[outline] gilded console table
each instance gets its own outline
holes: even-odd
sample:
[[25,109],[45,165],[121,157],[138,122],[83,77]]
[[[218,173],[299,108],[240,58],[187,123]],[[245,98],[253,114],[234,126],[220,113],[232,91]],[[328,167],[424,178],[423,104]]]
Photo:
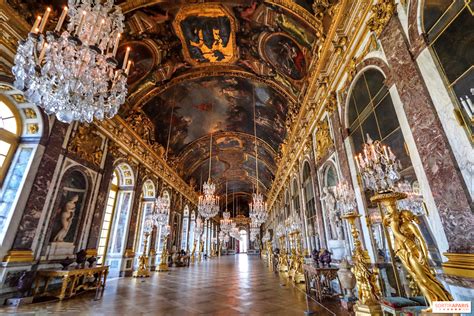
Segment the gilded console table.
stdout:
[[[84,291],[96,289],[101,289],[105,288],[108,271],[108,266],[98,266],[100,267],[68,270],[39,270],[36,277],[34,291],[33,293],[35,297],[44,296],[51,296],[56,297],[60,300],[74,296],[79,291]],[[49,292],[48,288],[52,279],[61,279],[62,281],[60,291],[55,291]],[[43,281],[44,286],[41,292],[39,292],[41,281]]]
[[306,291],[309,296],[311,292],[311,285],[310,281],[313,279],[315,282],[315,293],[317,301],[322,301],[326,297],[330,297],[334,295],[328,295],[331,289],[330,282],[335,279],[337,279],[339,283],[340,288],[342,288],[340,282],[338,278],[337,271],[340,269],[336,267],[318,267],[313,265],[305,264],[303,266],[305,278]]

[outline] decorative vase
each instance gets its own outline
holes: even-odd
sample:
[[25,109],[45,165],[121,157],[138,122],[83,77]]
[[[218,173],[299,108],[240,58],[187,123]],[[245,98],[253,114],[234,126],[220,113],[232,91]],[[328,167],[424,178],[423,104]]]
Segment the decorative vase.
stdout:
[[347,260],[343,259],[339,265],[339,269],[337,273],[341,284],[342,289],[344,293],[344,297],[347,299],[351,299],[355,298],[354,293],[354,289],[356,285],[356,280],[355,276],[351,271],[351,266]]

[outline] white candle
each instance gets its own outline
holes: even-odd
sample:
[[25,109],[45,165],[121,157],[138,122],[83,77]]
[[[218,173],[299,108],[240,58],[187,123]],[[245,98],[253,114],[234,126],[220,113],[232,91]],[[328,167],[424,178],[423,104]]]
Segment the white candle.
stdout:
[[39,29],[38,27],[42,19],[41,16],[38,16],[36,19],[34,24],[30,32],[36,34]]
[[130,52],[130,47],[127,47],[123,63],[122,69],[125,69],[127,65],[128,60]]
[[467,104],[468,104],[471,111],[471,113],[473,113],[474,115],[474,106],[469,96],[467,95],[465,96],[466,100]]
[[126,75],[128,75],[131,67],[132,62],[130,61],[128,61],[126,71],[125,70]]
[[39,27],[39,32],[42,33],[44,29],[47,22],[47,20],[51,11],[51,8],[48,7],[46,10],[41,22],[40,26]]
[[357,155],[356,157],[355,155],[355,159],[357,170],[357,172],[360,173],[360,165],[358,159]]
[[469,117],[472,117],[473,113],[472,113],[468,104],[468,103],[461,97],[459,98],[462,105],[465,111]]
[[40,65],[45,55],[45,52],[48,46],[48,44],[46,43],[44,44],[39,56],[38,63]]
[[388,153],[387,150],[387,146],[383,146],[384,153],[387,159],[389,159]]
[[119,33],[116,38],[114,45],[112,56],[115,57],[117,52],[118,46],[120,40],[121,34]]
[[68,9],[66,5],[63,9],[63,10],[55,29],[56,32],[59,32],[62,26],[67,14]]
[[84,22],[86,14],[86,11],[83,11],[81,17],[81,18],[76,30],[76,36],[79,36],[79,32],[81,31],[82,25]]
[[97,38],[95,42],[98,43],[100,39],[100,34],[101,36],[102,29],[105,23],[105,21],[103,18],[102,21],[101,21],[99,29],[97,33]]

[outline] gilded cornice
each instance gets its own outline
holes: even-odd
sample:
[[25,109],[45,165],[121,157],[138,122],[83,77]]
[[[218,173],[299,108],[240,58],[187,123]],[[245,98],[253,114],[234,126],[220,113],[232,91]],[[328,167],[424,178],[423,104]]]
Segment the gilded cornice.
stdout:
[[195,191],[173,170],[171,168],[153,149],[132,130],[124,120],[117,116],[112,119],[99,122],[95,122],[95,124],[99,130],[112,140],[124,151],[132,156],[157,176],[161,178],[166,184],[187,198],[192,203],[197,205],[198,197]]
[[158,86],[154,86],[148,85],[148,91],[137,91],[132,93],[128,99],[129,103],[134,104],[134,107],[140,107],[150,101],[154,96],[158,95],[171,87],[183,82],[195,79],[216,76],[227,76],[243,78],[247,79],[267,85],[279,92],[288,100],[293,104],[297,103],[294,95],[290,93],[272,80],[260,77],[250,72],[242,70],[235,66],[213,66],[211,67],[204,67],[190,73],[186,73],[171,80],[165,84]]
[[[304,142],[301,141],[306,139],[312,132],[316,123],[321,117],[324,112],[325,101],[331,96],[330,101],[333,101],[332,90],[343,77],[331,76],[324,78],[322,71],[328,62],[332,62],[330,58],[333,47],[333,41],[336,35],[336,31],[339,25],[342,21],[346,7],[350,1],[345,0],[340,4],[341,8],[338,12],[330,29],[322,50],[320,60],[309,81],[310,82],[307,93],[305,95],[299,113],[292,126],[285,142],[285,147],[281,154],[281,162],[283,162],[279,167],[272,187],[267,197],[268,204],[270,211],[278,195],[285,186],[285,183],[291,174],[293,167],[304,150]],[[336,74],[345,66],[348,72],[351,63],[349,62],[354,56],[362,43],[361,39],[354,34],[361,33],[365,34],[369,32],[366,22],[372,7],[369,1],[365,0],[366,4],[361,4],[361,7],[365,9],[362,15],[358,15],[358,19],[354,19],[351,24],[355,26],[356,31],[351,37],[347,47],[356,47],[342,52],[342,58],[339,59],[339,63],[334,63],[332,66],[337,69]],[[305,124],[303,129],[302,127],[305,121],[311,124]]]
[[322,34],[322,21],[302,7],[294,2],[293,0],[266,0],[263,2],[273,5],[277,6],[294,15],[300,19],[304,21],[320,35]]

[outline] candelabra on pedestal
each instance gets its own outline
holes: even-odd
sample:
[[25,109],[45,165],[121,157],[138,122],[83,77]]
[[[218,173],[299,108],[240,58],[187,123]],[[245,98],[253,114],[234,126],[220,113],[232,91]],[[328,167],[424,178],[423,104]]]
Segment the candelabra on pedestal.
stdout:
[[162,236],[164,236],[162,253],[161,254],[160,265],[159,263],[158,270],[160,272],[165,272],[169,270],[168,265],[168,252],[167,248],[168,238],[170,231],[170,227],[171,226],[167,225],[162,227],[162,233],[161,231]]
[[429,264],[427,245],[418,226],[419,220],[411,210],[398,210],[397,201],[407,198],[407,194],[395,191],[395,184],[400,178],[398,171],[400,164],[396,157],[389,148],[377,141],[373,141],[369,139],[368,143],[364,144],[364,158],[361,153],[356,159],[356,163],[366,188],[376,192],[371,201],[379,204],[384,211],[382,215],[383,225],[391,229],[394,243],[394,252],[400,260],[418,286],[430,305],[425,311],[430,313],[434,301],[453,301],[452,296],[437,279]]
[[148,263],[147,248],[148,238],[152,230],[154,225],[154,221],[152,217],[153,216],[148,216],[145,218],[144,227],[143,254],[139,257],[138,262],[139,260],[139,265],[138,270],[133,273],[133,277],[148,277],[150,276],[150,272]]
[[280,251],[278,255],[278,268],[279,272],[288,272],[288,260],[286,250],[286,231],[284,226],[280,223],[277,227],[276,231],[278,239],[279,239]]

